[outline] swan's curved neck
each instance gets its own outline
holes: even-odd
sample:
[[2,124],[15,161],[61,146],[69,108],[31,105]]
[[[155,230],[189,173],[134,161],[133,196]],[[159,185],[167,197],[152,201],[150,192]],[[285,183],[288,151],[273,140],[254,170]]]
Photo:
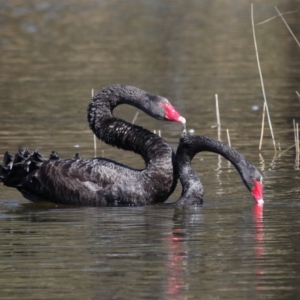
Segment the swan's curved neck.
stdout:
[[198,205],[203,203],[203,199],[204,193],[203,186],[197,174],[192,168],[190,163],[191,161],[190,160],[185,163],[182,162],[184,161],[179,162],[177,161],[179,165],[178,169],[180,181],[182,186],[182,190],[181,195],[179,199],[176,203],[178,205],[189,205],[198,204]]
[[105,88],[99,93],[93,97],[88,109],[88,119],[90,127],[94,133],[99,139],[108,144],[125,150],[132,151],[142,156],[147,166],[148,165],[163,159],[166,162],[172,163],[172,150],[165,141],[153,133],[139,126],[135,125],[114,117],[112,113],[115,107],[121,104],[128,104],[143,109],[142,96],[143,91],[138,90],[141,94],[141,98],[136,95],[132,95],[122,86],[117,85],[117,86]]
[[184,196],[191,194],[198,196],[204,193],[203,192],[202,185],[199,178],[192,181],[194,182],[193,189],[189,189],[189,179],[186,175],[187,172],[192,172],[191,162],[196,153],[204,151],[213,152],[222,156],[232,163],[237,170],[246,187],[251,193],[256,202],[262,201],[262,177],[259,171],[239,153],[234,149],[216,140],[203,136],[191,136],[183,135],[180,140],[176,155],[180,179],[183,186],[183,192],[182,197],[186,203],[189,203],[190,199]]
[[203,151],[213,152],[218,154],[222,156],[232,163],[240,174],[242,176],[244,165],[247,161],[243,156],[234,149],[225,144],[213,139],[211,139],[205,136],[188,136],[188,139],[181,138],[181,141],[177,151],[177,155],[183,159],[191,161],[196,154]]
[[203,151],[213,152],[221,155],[232,163],[240,174],[246,185],[246,183],[243,177],[243,170],[247,162],[245,158],[235,150],[224,144],[216,140],[211,139],[205,136],[183,136],[180,140],[176,155],[178,166],[178,170],[182,187],[182,193],[180,198],[177,203],[182,204],[190,204],[194,202],[199,204],[202,203],[203,197],[203,186],[198,176],[191,166],[191,161],[196,154]]

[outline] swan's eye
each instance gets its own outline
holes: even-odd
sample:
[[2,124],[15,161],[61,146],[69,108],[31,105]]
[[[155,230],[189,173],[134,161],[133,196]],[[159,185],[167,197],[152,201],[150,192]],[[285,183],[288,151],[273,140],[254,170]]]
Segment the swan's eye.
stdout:
[[262,176],[260,177],[259,177],[253,180],[257,180],[256,181],[261,183],[262,185],[263,180]]
[[259,177],[252,177],[252,182],[259,182],[261,185],[263,182],[263,177],[261,176]]
[[146,98],[152,102],[157,102],[159,100],[157,96],[158,95],[154,95],[152,94],[146,93]]

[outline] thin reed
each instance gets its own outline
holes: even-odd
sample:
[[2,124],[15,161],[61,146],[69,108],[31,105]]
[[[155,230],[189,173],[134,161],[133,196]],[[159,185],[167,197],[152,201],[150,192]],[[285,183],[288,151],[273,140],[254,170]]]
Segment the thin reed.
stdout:
[[231,147],[231,143],[230,138],[229,131],[230,130],[226,129],[227,134],[227,138],[229,147]]
[[299,153],[300,152],[299,149],[300,151],[299,140],[299,127],[298,122],[297,124],[294,118],[293,121],[294,134],[295,148],[297,153]]
[[293,119],[294,135],[295,142],[296,154],[295,163],[295,167],[298,171],[299,167],[299,161],[300,153],[299,146],[300,148],[299,143],[299,124],[295,122],[295,119]]
[[[97,141],[96,136],[97,135],[93,134],[94,149],[94,157],[97,157]],[[94,89],[91,89],[91,96],[93,99],[94,95]]]
[[[264,24],[278,17],[280,17],[280,15],[275,15],[277,16],[274,16],[268,19],[258,23],[255,25],[258,26]],[[292,14],[297,12],[299,10],[294,10],[296,11],[288,11],[280,14],[283,15]]]
[[220,118],[219,107],[218,98],[218,94],[215,94],[216,108],[216,112],[217,124],[217,128],[218,140],[221,141],[221,125]]
[[297,122],[296,127],[296,136],[297,150],[295,150],[299,153],[300,152],[299,149],[299,125]]
[[264,131],[264,127],[265,113],[267,113],[267,116],[273,143],[275,154],[276,152],[276,144],[273,132],[273,130],[270,117],[266,96],[263,79],[260,63],[256,39],[253,12],[253,4],[251,4],[251,19],[252,23],[253,35],[255,50],[260,78],[264,100],[264,104],[262,120],[261,134],[259,146],[259,150],[261,150],[263,138]]
[[294,39],[300,48],[300,44],[298,40],[294,34],[284,18],[282,13],[280,12],[276,6],[275,7],[275,8],[279,15],[283,21],[285,25]]
[[135,114],[134,119],[133,117],[132,124],[134,124],[135,123],[139,114],[139,112],[138,110]]

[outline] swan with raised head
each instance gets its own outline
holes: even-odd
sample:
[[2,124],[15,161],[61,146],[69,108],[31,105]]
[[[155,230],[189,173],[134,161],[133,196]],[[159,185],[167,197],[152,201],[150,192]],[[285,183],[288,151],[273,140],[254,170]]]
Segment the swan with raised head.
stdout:
[[192,160],[196,154],[203,151],[213,152],[222,156],[232,163],[240,175],[242,180],[246,187],[250,192],[254,200],[258,204],[263,204],[263,192],[262,175],[257,168],[253,165],[242,155],[234,149],[223,143],[214,139],[204,136],[190,136],[185,133],[183,133],[180,139],[176,154],[176,159],[178,166],[179,177],[182,187],[182,192],[180,197],[175,204],[180,205],[189,205],[202,204],[204,193],[203,186],[198,176],[191,166]]
[[15,155],[5,152],[3,164],[0,168],[0,180],[7,186],[16,188],[22,193],[24,197],[32,201],[48,200],[53,202],[67,204],[96,206],[101,205],[141,205],[164,202],[173,192],[177,184],[178,174],[174,161],[175,155],[170,146],[161,138],[155,134],[141,127],[114,117],[112,113],[115,107],[121,104],[126,104],[134,106],[156,119],[177,122],[185,125],[185,120],[175,109],[166,98],[148,93],[132,86],[113,85],[103,89],[93,97],[88,109],[88,121],[91,129],[98,138],[108,144],[128,151],[132,151],[142,156],[146,165],[144,169],[138,170],[105,158],[81,159],[77,156],[73,159],[59,159],[56,153],[52,153],[49,159],[45,159],[39,152],[31,152],[24,148],[20,148],[19,152]]

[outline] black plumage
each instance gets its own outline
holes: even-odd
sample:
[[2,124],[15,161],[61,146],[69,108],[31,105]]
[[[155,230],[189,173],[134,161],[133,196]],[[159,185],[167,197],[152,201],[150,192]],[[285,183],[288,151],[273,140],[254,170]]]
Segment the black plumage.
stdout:
[[5,153],[3,163],[0,167],[0,180],[7,186],[16,188],[28,199],[32,201],[47,200],[58,203],[81,205],[141,205],[164,202],[175,189],[178,177],[175,160],[175,155],[171,148],[162,138],[143,128],[114,117],[112,113],[114,108],[121,104],[128,104],[137,107],[156,119],[185,123],[185,119],[179,115],[167,99],[157,95],[153,95],[131,86],[114,85],[103,89],[93,97],[88,109],[88,121],[91,129],[98,138],[108,144],[128,151],[132,151],[142,156],[146,165],[144,169],[138,170],[105,158],[81,159],[77,154],[74,159],[59,159],[57,153],[52,152],[49,159],[44,158],[38,151],[33,152],[21,147],[16,155]]

